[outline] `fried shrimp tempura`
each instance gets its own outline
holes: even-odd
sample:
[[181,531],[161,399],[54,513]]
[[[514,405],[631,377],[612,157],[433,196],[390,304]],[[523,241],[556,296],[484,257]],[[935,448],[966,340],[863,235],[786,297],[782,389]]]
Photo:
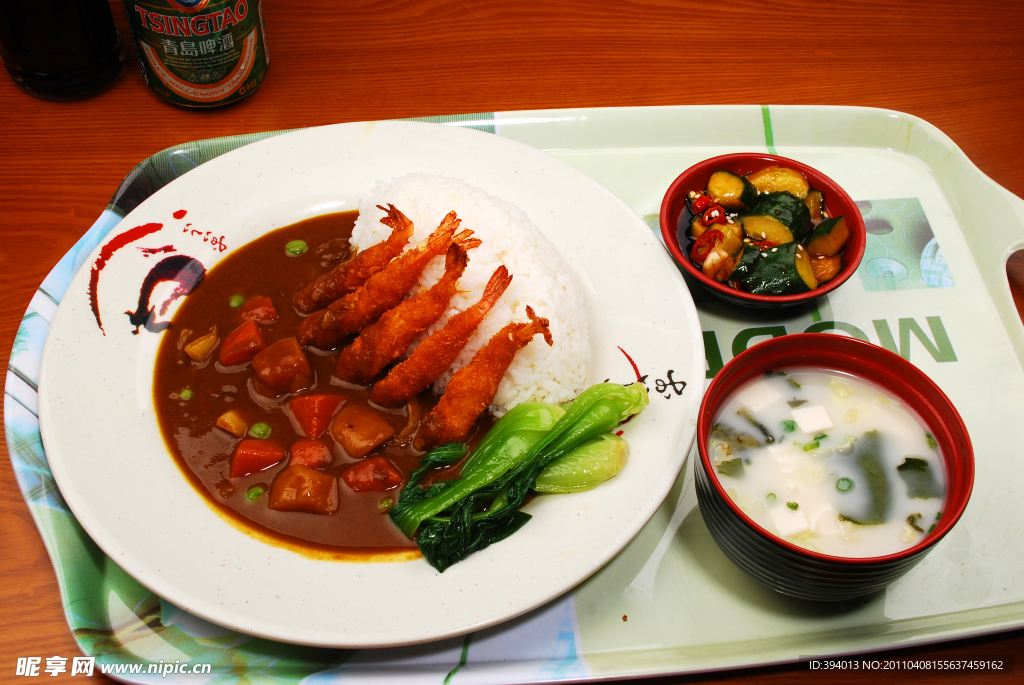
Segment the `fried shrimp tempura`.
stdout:
[[442,328],[434,332],[421,343],[406,360],[393,368],[386,377],[374,385],[369,398],[380,406],[397,407],[419,394],[438,378],[455,360],[483,319],[511,283],[512,277],[504,266],[500,266],[493,274],[486,286],[479,301],[451,318]]
[[381,315],[401,302],[406,292],[415,284],[425,267],[433,258],[446,251],[453,240],[467,250],[478,245],[480,241],[472,237],[472,231],[467,230],[454,235],[460,223],[454,212],[450,212],[435,231],[423,242],[393,260],[382,270],[370,277],[362,287],[303,320],[297,331],[298,341],[304,346],[312,344],[321,349],[329,349],[347,336],[357,332],[379,319]]
[[444,274],[434,286],[399,304],[387,312],[375,323],[364,329],[355,341],[341,352],[335,374],[343,380],[355,383],[368,383],[388,364],[403,355],[415,338],[443,315],[456,291],[457,282],[465,270],[469,260],[466,250],[454,241],[448,249]]
[[385,268],[393,259],[399,255],[414,232],[413,222],[393,205],[389,204],[387,208],[377,204],[378,208],[388,213],[379,221],[392,229],[392,233],[386,240],[358,253],[349,259],[305,286],[293,299],[293,304],[300,313],[307,314],[326,307],[336,300],[354,291],[365,283],[369,277]]
[[446,391],[437,404],[424,418],[421,428],[415,439],[415,448],[422,449],[431,446],[463,441],[469,437],[477,418],[490,406],[505,373],[517,352],[528,344],[537,333],[542,333],[549,347],[553,344],[547,319],[537,317],[533,309],[527,305],[526,310],[530,323],[510,323],[493,336],[487,344],[478,351],[470,363],[456,372],[449,381]]

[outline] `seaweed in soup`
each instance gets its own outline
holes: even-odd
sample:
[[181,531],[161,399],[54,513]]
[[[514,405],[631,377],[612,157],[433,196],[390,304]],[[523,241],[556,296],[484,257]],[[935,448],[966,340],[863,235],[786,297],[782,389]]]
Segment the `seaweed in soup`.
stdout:
[[943,488],[937,481],[929,466],[928,462],[923,459],[915,457],[907,457],[897,468],[898,473],[905,483],[907,490],[907,497],[912,498],[926,499],[943,496]]
[[861,525],[878,525],[886,522],[892,500],[890,484],[886,472],[882,455],[882,442],[880,432],[876,430],[866,431],[856,443],[855,459],[870,493],[867,511],[862,515],[841,514],[841,518]]

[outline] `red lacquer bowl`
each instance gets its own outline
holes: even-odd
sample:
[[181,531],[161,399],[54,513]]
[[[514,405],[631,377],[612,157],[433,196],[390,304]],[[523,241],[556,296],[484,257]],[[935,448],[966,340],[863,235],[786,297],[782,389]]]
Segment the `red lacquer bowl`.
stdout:
[[[707,390],[700,409],[697,441],[701,459],[695,464],[695,482],[701,514],[717,544],[731,561],[763,584],[779,592],[802,599],[836,601],[866,595],[883,588],[913,568],[958,521],[970,499],[974,478],[973,448],[963,420],[943,391],[928,377],[905,359],[871,343],[840,335],[812,333],[789,335],[760,343],[734,358],[717,374]],[[880,557],[855,558],[837,557],[807,550],[777,537],[761,528],[738,507],[718,480],[708,448],[711,427],[723,404],[742,384],[771,370],[795,366],[820,368],[849,374],[879,385],[919,414],[938,444],[946,466],[946,500],[937,527],[914,546],[900,552]]]
[[[854,274],[863,256],[866,242],[866,230],[862,215],[856,204],[840,186],[816,169],[791,159],[767,154],[753,153],[737,153],[710,158],[691,167],[678,176],[666,192],[660,209],[660,225],[665,242],[676,261],[692,278],[714,296],[731,303],[747,307],[770,309],[785,308],[806,302],[835,290]],[[842,268],[836,277],[812,291],[791,295],[760,295],[743,292],[709,278],[688,257],[687,227],[679,228],[679,218],[686,208],[688,191],[703,191],[712,173],[718,170],[728,170],[741,176],[773,165],[782,166],[800,171],[806,177],[812,189],[821,190],[830,216],[844,216],[851,235],[842,253]]]

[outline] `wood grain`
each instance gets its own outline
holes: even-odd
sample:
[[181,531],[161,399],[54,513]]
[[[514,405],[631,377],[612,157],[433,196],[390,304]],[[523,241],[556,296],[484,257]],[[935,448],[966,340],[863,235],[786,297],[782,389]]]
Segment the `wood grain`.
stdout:
[[[0,293],[0,350],[6,363],[23,310],[46,273],[94,221],[123,177],[142,159],[170,145],[200,138],[362,120],[535,108],[755,103],[866,106],[900,110],[929,121],[950,136],[983,172],[1018,196],[1024,196],[1024,169],[1017,152],[1024,148],[1024,3],[850,1],[827,6],[807,0],[740,0],[710,4],[649,0],[601,4],[580,0],[491,0],[364,0],[357,2],[263,0],[271,60],[267,81],[250,99],[213,111],[184,110],[165,103],[143,83],[131,47],[125,70],[111,89],[84,101],[59,104],[36,99],[0,76]],[[0,465],[0,655],[0,674],[8,680],[18,655],[78,655],[63,615],[54,572],[15,483],[8,457]],[[896,653],[924,657],[1024,655],[1024,631]],[[659,679],[652,683],[716,682],[783,683],[821,677],[802,664],[728,673]],[[834,682],[867,682],[875,678],[868,673],[828,674]],[[901,681],[930,683],[935,673],[902,672]],[[123,5],[111,2],[122,36],[129,36]],[[1009,682],[1006,676],[989,674],[971,681]],[[1014,270],[1024,284],[1024,262],[1014,262]]]

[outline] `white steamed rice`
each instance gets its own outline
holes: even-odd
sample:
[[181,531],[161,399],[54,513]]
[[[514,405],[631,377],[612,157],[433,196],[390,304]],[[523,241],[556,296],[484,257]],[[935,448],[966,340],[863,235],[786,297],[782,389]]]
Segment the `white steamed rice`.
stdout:
[[[453,373],[470,362],[474,354],[499,330],[512,321],[527,322],[526,305],[532,306],[537,316],[549,319],[554,346],[549,347],[539,334],[518,353],[497,390],[491,409],[497,416],[523,402],[533,400],[559,403],[571,400],[585,387],[590,357],[587,320],[582,294],[565,260],[522,210],[456,178],[412,173],[387,183],[381,181],[362,199],[350,242],[360,251],[385,239],[392,230],[379,222],[384,213],[375,206],[393,204],[414,222],[415,230],[406,250],[427,237],[453,209],[462,221],[459,231],[470,228],[483,244],[469,251],[470,261],[446,313],[423,337],[442,327],[450,317],[477,302],[495,269],[504,264],[513,278],[509,287],[484,319],[450,369],[434,385],[435,392],[442,393]],[[435,284],[444,271],[444,255],[431,260],[411,294]]]

